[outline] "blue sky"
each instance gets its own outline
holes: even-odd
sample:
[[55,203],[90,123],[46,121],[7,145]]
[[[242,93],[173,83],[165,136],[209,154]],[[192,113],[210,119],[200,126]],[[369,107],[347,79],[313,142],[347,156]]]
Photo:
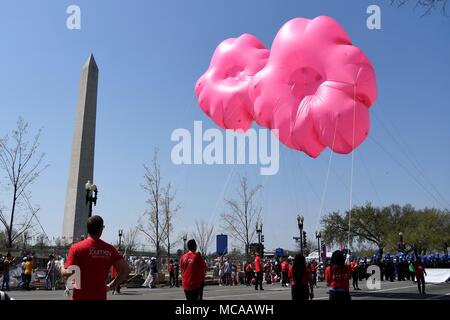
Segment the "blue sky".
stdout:
[[[194,98],[193,87],[198,77],[206,70],[215,47],[224,39],[246,33],[253,33],[268,47],[279,28],[291,18],[330,15],[345,28],[355,44],[364,50],[375,66],[380,96],[371,110],[371,136],[356,150],[353,186],[353,203],[360,204],[370,201],[377,205],[410,203],[417,207],[443,207],[449,205],[450,157],[450,62],[450,19],[437,13],[424,17],[410,5],[399,9],[389,6],[390,1],[347,1],[325,0],[310,1],[238,0],[145,1],[7,1],[0,4],[0,134],[4,135],[13,128],[18,117],[23,116],[35,130],[43,127],[42,149],[50,166],[33,187],[33,202],[40,205],[39,217],[49,236],[59,236],[61,232],[72,135],[81,68],[90,52],[94,53],[100,72],[98,103],[95,178],[101,192],[96,212],[106,218],[105,240],[115,241],[118,228],[132,228],[146,208],[145,195],[140,186],[143,180],[143,165],[151,160],[155,146],[160,149],[160,159],[164,181],[172,181],[182,208],[176,220],[176,234],[192,229],[195,219],[204,218],[220,226],[220,213],[224,211],[223,197],[233,197],[239,176],[246,175],[251,183],[265,185],[258,199],[263,208],[266,246],[294,248],[292,237],[298,233],[295,217],[299,212],[305,216],[305,228],[310,238],[318,227],[319,213],[329,158],[328,150],[316,160],[280,145],[280,171],[276,176],[259,176],[259,166],[176,166],[171,163],[170,152],[174,144],[169,137],[175,128],[192,129],[194,120],[203,120],[205,128],[215,128],[214,124],[201,111]],[[351,155],[333,155],[328,187],[322,213],[349,209]],[[366,8],[371,4],[378,4],[382,11],[382,30],[368,30]],[[66,9],[71,3],[81,7],[81,30],[68,30]],[[3,188],[0,199],[7,200]],[[6,179],[1,176],[2,189]]]

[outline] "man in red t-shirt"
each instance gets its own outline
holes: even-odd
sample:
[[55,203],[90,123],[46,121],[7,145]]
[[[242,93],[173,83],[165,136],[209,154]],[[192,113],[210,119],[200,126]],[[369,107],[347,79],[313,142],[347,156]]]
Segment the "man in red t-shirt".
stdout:
[[205,263],[200,253],[196,253],[197,247],[196,241],[192,239],[187,242],[187,247],[189,251],[181,257],[180,261],[180,265],[182,273],[182,286],[185,292],[186,299],[189,301],[195,301],[200,299],[200,292],[201,286],[204,281],[205,277]]
[[425,269],[425,267],[420,258],[421,257],[417,257],[417,259],[414,263],[414,268],[415,274],[417,281],[418,286],[419,294],[424,294],[425,296],[425,280],[424,275],[427,275]]
[[260,288],[260,290],[264,290],[262,286],[263,276],[263,268],[261,258],[259,253],[256,253],[256,256],[254,262],[254,268],[256,275],[255,291],[256,290],[258,290],[258,285]]
[[281,263],[282,282],[281,285],[284,286],[288,286],[289,277],[288,272],[289,274],[289,269],[290,265],[286,257],[285,257]]
[[[93,216],[88,219],[87,224],[88,237],[84,240],[72,245],[69,252],[65,266],[66,269],[72,266],[77,266],[80,271],[80,283],[75,282],[73,296],[73,300],[106,300],[107,290],[116,288],[121,283],[126,280],[130,272],[130,268],[115,247],[100,240],[104,228],[103,219],[99,216]],[[106,284],[109,271],[112,266],[117,270],[117,276],[108,284]],[[66,276],[73,274],[63,268],[60,272]]]

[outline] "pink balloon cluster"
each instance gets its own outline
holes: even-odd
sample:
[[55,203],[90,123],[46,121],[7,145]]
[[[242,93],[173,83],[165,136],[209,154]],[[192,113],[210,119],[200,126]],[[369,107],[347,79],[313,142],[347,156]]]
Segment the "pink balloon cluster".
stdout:
[[277,129],[279,139],[282,143],[291,148],[302,151],[312,157],[316,157],[327,147],[338,153],[349,153],[363,142],[368,134],[370,126],[368,110],[378,97],[374,67],[363,51],[354,46],[343,28],[331,17],[321,16],[314,19],[297,18],[289,21],[281,28],[275,38],[270,52],[254,35],[245,34],[237,38],[227,39],[220,44],[215,51],[208,69],[198,80],[195,89],[201,109],[222,128],[247,131],[255,120],[258,125],[271,129]]

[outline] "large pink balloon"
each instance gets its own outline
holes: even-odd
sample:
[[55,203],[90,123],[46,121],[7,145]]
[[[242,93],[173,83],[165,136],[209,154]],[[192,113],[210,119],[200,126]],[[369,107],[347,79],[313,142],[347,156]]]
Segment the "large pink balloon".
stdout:
[[269,50],[254,36],[249,34],[245,34],[237,38],[227,39],[220,44],[215,51],[209,68],[203,76],[198,80],[195,88],[195,92],[198,98],[200,106],[205,113],[209,116],[221,127],[227,129],[242,130],[246,130],[251,127],[254,116],[253,111],[253,104],[249,97],[248,92],[249,83],[254,75],[264,67],[267,62],[269,55]]
[[370,126],[368,109],[375,102],[377,95],[376,79],[373,67],[366,55],[358,48],[354,46],[345,31],[336,21],[329,17],[322,16],[311,20],[302,18],[293,19],[282,27],[274,40],[268,61],[267,56],[268,52],[255,37],[247,35],[227,40],[220,45],[215,52],[209,69],[200,79],[196,87],[196,92],[203,110],[221,127],[246,130],[250,127],[253,119],[264,128],[277,129],[280,141],[291,148],[300,150],[315,158],[327,147],[338,153],[349,153],[362,143],[369,132]]

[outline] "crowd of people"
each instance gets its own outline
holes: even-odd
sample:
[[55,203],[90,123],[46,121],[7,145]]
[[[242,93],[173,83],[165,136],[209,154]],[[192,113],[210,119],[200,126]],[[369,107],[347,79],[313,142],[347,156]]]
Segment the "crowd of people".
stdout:
[[292,257],[273,257],[264,259],[257,253],[254,260],[241,263],[232,263],[229,258],[221,258],[216,267],[218,273],[220,285],[238,285],[237,275],[241,269],[241,264],[244,272],[244,284],[248,286],[254,285],[256,290],[263,290],[263,283],[270,285],[280,283],[283,287],[291,285],[292,289],[292,298],[304,300],[313,299],[314,295],[314,289],[319,281],[324,281],[329,288],[330,300],[350,300],[349,289],[351,280],[353,290],[360,290],[359,282],[368,279],[371,275],[368,271],[371,265],[377,265],[380,271],[379,280],[384,281],[410,281],[417,283],[419,294],[425,294],[425,269],[429,267],[448,267],[450,261],[448,255],[433,254],[428,256],[421,256],[413,253],[405,254],[400,252],[396,255],[387,254],[381,260],[379,256],[374,256],[370,259],[350,256],[347,252],[336,250],[330,258],[319,263],[314,259],[307,261],[303,255]]
[[[252,284],[265,282],[267,284],[272,284],[279,283],[283,286],[288,286],[289,280],[289,269],[296,258],[290,257],[274,257],[261,262],[261,257],[257,253],[254,263],[250,262],[246,262],[244,267],[245,273],[245,283],[248,287]],[[318,272],[318,264],[316,260],[312,260],[306,264],[307,267],[311,274],[312,279],[311,280],[313,285],[316,285]],[[260,274],[258,279],[258,273]]]
[[[292,299],[306,301],[314,298],[314,289],[319,281],[324,281],[329,289],[329,300],[350,301],[350,280],[354,290],[359,290],[359,281],[366,279],[370,276],[367,271],[370,265],[377,265],[381,273],[381,281],[412,281],[417,283],[419,292],[425,295],[425,283],[426,267],[448,262],[448,257],[436,255],[425,257],[401,254],[395,256],[387,255],[382,258],[375,256],[370,259],[351,256],[337,249],[327,261],[307,260],[301,253],[293,257],[263,257],[257,252],[251,261],[241,262],[234,262],[228,257],[219,257],[212,267],[219,280],[219,286],[229,286],[241,284],[252,286],[257,290],[264,290],[263,285],[273,285],[278,283],[283,287],[291,287]],[[141,276],[144,280],[142,287],[156,288],[159,276],[159,266],[156,258],[126,257],[115,247],[100,239],[104,228],[103,219],[99,216],[89,217],[87,224],[88,238],[71,245],[66,261],[52,254],[48,258],[45,276],[47,290],[55,290],[58,281],[65,283],[68,277],[74,274],[73,265],[81,273],[72,278],[73,300],[105,300],[110,289],[113,294],[120,293],[120,286],[126,281],[130,281],[129,274],[134,270],[134,277]],[[179,287],[181,274],[181,284],[187,300],[202,300],[209,262],[197,251],[197,244],[193,238],[187,242],[187,252],[178,259],[168,261],[169,287]],[[4,257],[0,257],[1,291],[9,291],[12,270],[21,272],[17,287],[29,290],[34,271],[34,260],[32,256],[23,257],[21,263],[9,253]]]
[[[21,258],[19,257],[13,257],[12,254],[8,252],[5,257],[0,256],[0,265],[1,291],[9,291],[11,288],[11,282],[15,284],[16,289],[30,290],[32,281],[38,277],[35,266],[35,258],[31,255],[27,255]],[[46,265],[45,273],[44,277],[45,281],[45,288],[49,290],[55,290],[59,277],[60,279],[59,267],[62,263],[62,256],[57,259],[52,253],[48,258]]]
[[[142,287],[151,288],[156,288],[159,282],[158,275],[160,268],[159,264],[156,257],[146,258],[141,256],[141,257],[132,256],[127,258],[127,261],[131,268],[134,274],[134,277],[141,276],[144,280]],[[179,287],[180,279],[179,281],[180,270],[179,259],[170,259],[167,264],[167,270],[169,277],[169,283],[170,287]]]

